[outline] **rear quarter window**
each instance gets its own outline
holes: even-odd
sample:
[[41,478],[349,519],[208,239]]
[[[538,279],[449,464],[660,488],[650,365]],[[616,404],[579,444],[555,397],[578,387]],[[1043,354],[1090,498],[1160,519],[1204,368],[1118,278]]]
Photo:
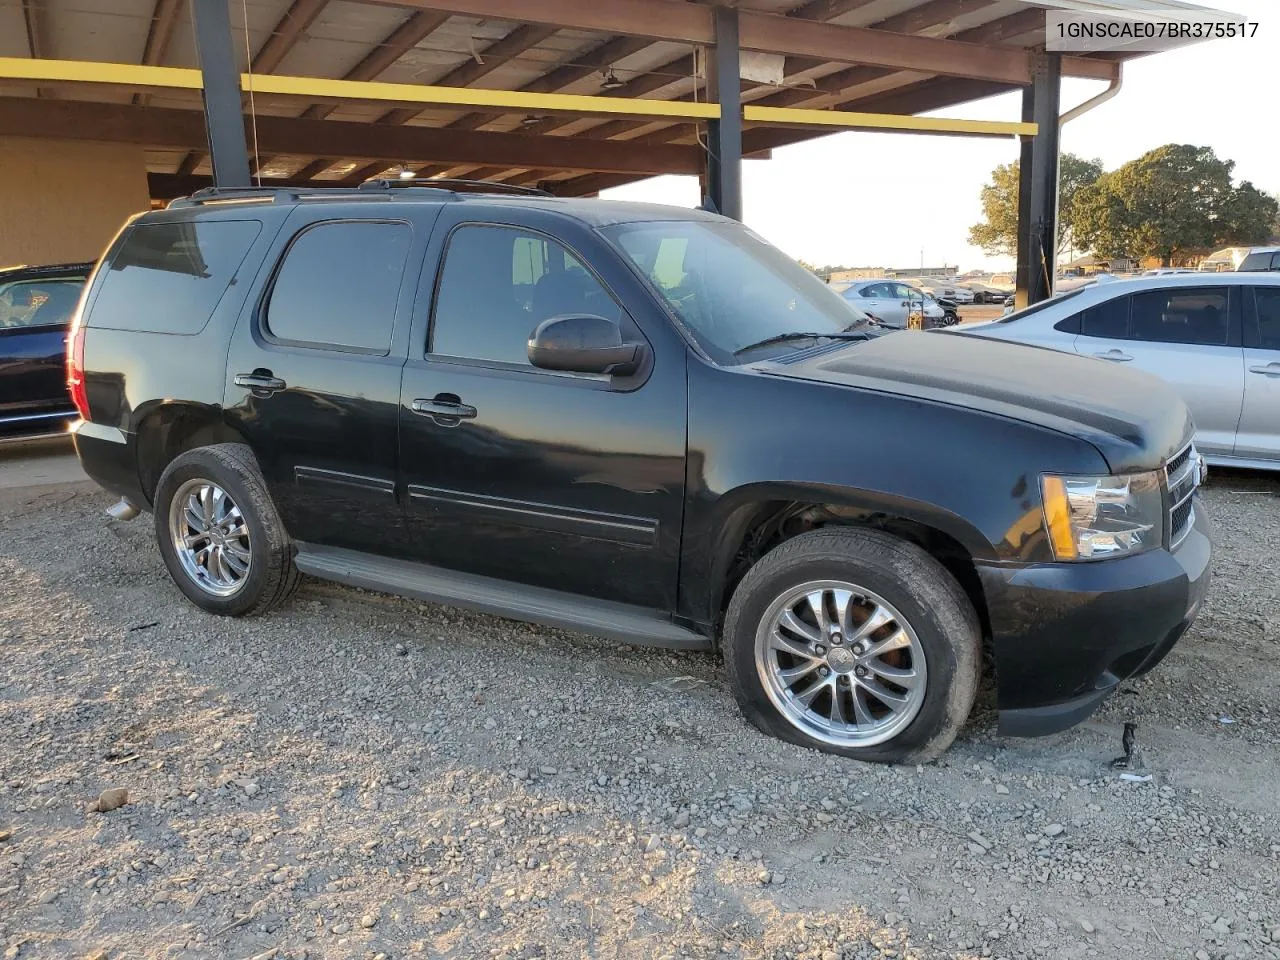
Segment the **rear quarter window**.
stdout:
[[102,279],[86,320],[87,326],[128,331],[192,335],[205,328],[261,229],[260,220],[210,220],[161,223],[139,223],[132,226],[111,261],[104,266]]

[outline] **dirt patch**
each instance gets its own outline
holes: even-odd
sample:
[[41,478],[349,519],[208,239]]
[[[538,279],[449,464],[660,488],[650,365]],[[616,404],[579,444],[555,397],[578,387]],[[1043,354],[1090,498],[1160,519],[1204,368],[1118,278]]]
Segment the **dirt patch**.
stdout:
[[[105,520],[109,496],[81,485],[6,492],[0,514],[0,956],[12,958],[81,956],[193,958],[305,957],[791,958],[936,957],[1280,957],[1280,704],[1280,480],[1221,474],[1205,492],[1220,540],[1217,574],[1201,620],[1165,663],[1076,730],[1044,740],[1001,740],[982,711],[939,764],[894,770],[820,755],[765,738],[740,719],[713,657],[625,648],[588,638],[309,581],[287,608],[261,619],[232,621],[199,614],[168,581],[146,517],[127,525]],[[1122,781],[1112,768],[1123,722],[1136,721],[1146,783]],[[128,790],[127,803],[104,814],[87,810],[109,788]]]

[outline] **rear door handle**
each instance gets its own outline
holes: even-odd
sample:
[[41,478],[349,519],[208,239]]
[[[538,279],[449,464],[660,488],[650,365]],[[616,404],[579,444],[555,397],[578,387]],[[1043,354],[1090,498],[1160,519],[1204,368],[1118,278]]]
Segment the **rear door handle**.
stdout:
[[1113,349],[1108,351],[1093,354],[1095,357],[1115,362],[1127,362],[1135,359],[1131,356],[1117,349]]
[[445,426],[456,426],[461,420],[476,418],[478,410],[474,407],[463,403],[455,395],[441,394],[431,399],[416,399],[412,401],[411,408],[415,413],[432,418],[437,424]]
[[1280,363],[1273,362],[1265,365],[1254,366],[1250,367],[1250,372],[1271,377],[1280,377]]
[[273,376],[269,373],[236,374],[232,382],[237,386],[251,390],[255,396],[268,396],[273,393],[286,389],[287,385],[284,380]]

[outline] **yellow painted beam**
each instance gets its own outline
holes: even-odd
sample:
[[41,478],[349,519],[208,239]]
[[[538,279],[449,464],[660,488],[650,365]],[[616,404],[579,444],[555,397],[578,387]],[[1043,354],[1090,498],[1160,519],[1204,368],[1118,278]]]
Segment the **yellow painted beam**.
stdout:
[[[241,74],[242,89],[259,94],[290,96],[313,100],[353,100],[495,109],[509,112],[595,114],[688,119],[707,119],[719,117],[719,104],[633,98],[531,93],[477,88],[450,87],[261,74]],[[22,58],[0,58],[0,78],[41,82],[87,83],[131,88],[200,90],[202,86],[201,72],[194,69],[100,62]]]
[[[242,88],[260,94],[288,96],[312,100],[351,100],[492,109],[510,112],[592,114],[689,119],[717,119],[720,107],[716,103],[538,93],[290,76],[241,74]],[[1034,136],[1038,127],[1033,123],[949,119],[842,111],[745,105],[744,120],[751,122],[804,127],[836,127],[987,136]],[[23,80],[42,83],[85,83],[127,88],[201,90],[203,78],[199,70],[106,62],[0,57],[0,79]]]
[[893,131],[991,136],[1035,136],[1039,127],[1034,123],[954,119],[830,110],[758,106],[745,105],[744,120],[780,125],[810,127],[837,127]]

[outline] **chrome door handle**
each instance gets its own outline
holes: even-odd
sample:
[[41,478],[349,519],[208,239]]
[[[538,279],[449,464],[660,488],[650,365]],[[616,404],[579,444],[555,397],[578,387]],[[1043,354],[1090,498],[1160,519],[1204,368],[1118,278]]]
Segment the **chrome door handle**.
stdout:
[[273,376],[268,373],[254,373],[252,374],[236,374],[233,380],[234,385],[251,390],[255,396],[268,396],[273,393],[286,389],[287,385],[284,380]]
[[1250,367],[1250,372],[1253,373],[1271,377],[1280,377],[1280,363],[1273,362],[1268,364]]
[[1133,360],[1132,356],[1122,352],[1123,351],[1113,349],[1108,351],[1093,354],[1095,357],[1115,362],[1127,362]]
[[476,418],[478,412],[475,407],[463,403],[458,399],[450,395],[439,395],[431,399],[416,399],[412,401],[411,408],[415,413],[430,417],[438,424],[444,426],[455,426],[463,420]]

